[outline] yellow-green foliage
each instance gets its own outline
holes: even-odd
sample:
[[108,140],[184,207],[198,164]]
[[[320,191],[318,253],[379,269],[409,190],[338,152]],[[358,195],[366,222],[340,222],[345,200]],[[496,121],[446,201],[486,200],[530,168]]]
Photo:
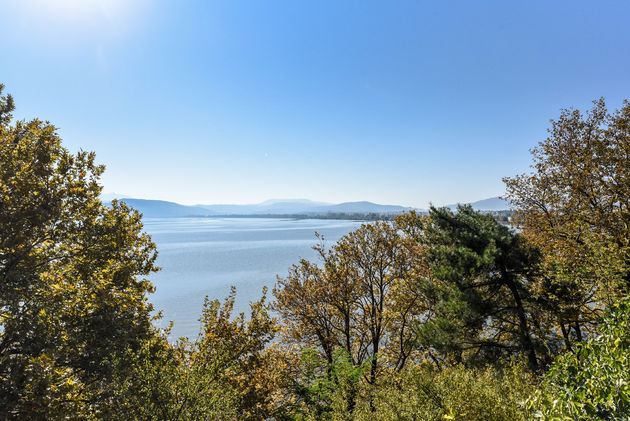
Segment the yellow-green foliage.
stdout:
[[423,420],[508,421],[525,420],[529,418],[524,404],[534,387],[534,377],[528,373],[524,363],[510,365],[501,370],[493,368],[479,369],[469,369],[463,366],[447,367],[439,371],[431,367],[412,367],[400,374],[394,373],[384,378],[382,382],[366,396],[373,398],[372,405],[376,412],[371,411],[369,402],[364,402],[356,418],[363,420]]
[[522,230],[523,236],[542,251],[543,262],[539,269],[545,274],[537,279],[536,294],[554,309],[554,314],[549,323],[555,324],[568,349],[573,341],[580,342],[588,331],[594,332],[598,321],[602,315],[601,309],[607,307],[620,296],[630,293],[630,214],[628,207],[630,196],[630,103],[625,100],[620,110],[609,112],[602,97],[586,114],[574,109],[564,110],[556,121],[552,120],[548,138],[542,141],[532,151],[532,172],[505,179],[508,199],[515,209],[512,221]]
[[546,375],[541,389],[535,392],[529,403],[536,419],[551,420],[630,420],[630,302],[627,298],[613,305],[612,311],[605,317],[600,329],[600,336],[578,345],[573,352],[568,352],[558,358]]
[[[293,390],[297,405],[293,406],[292,418],[298,420],[411,420],[514,421],[531,419],[525,403],[535,388],[536,377],[529,371],[525,362],[513,363],[502,368],[492,367],[473,369],[461,365],[445,367],[439,370],[429,365],[413,365],[400,372],[392,370],[382,374],[378,382],[372,386],[364,377],[370,366],[353,366],[344,350],[339,349],[333,362],[328,366],[314,349],[303,350],[299,377]],[[352,393],[352,400],[347,399]]]
[[283,413],[286,394],[283,384],[289,377],[286,366],[288,360],[282,352],[270,344],[276,332],[276,321],[268,314],[264,296],[260,301],[252,303],[249,317],[233,313],[235,290],[223,301],[205,299],[199,337],[194,341],[181,339],[175,344],[169,344],[164,334],[146,342],[141,351],[131,352],[116,365],[119,384],[116,389],[118,408],[109,416],[113,419],[216,420],[264,420]]
[[12,99],[1,96],[0,84],[0,413],[16,419],[91,418],[108,411],[112,404],[113,363],[130,349],[136,350],[155,333],[151,320],[152,307],[145,296],[154,289],[145,276],[155,270],[156,247],[142,230],[141,215],[121,203],[105,206],[99,199],[101,188],[98,182],[104,168],[95,163],[95,154],[81,151],[75,155],[63,148],[55,127],[39,120],[11,122]]
[[368,386],[361,380],[369,371],[369,361],[361,365],[356,365],[347,351],[342,348],[337,348],[330,363],[322,357],[317,349],[313,347],[303,349],[299,352],[300,356],[297,368],[297,373],[292,382],[291,392],[292,396],[290,412],[292,420],[326,420],[351,419],[357,403],[361,398],[360,394]]

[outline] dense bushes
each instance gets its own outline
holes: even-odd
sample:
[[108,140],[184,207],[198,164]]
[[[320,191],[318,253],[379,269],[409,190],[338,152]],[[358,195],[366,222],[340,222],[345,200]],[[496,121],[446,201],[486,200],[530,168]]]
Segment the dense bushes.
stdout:
[[560,419],[598,420],[603,419],[618,420],[630,418],[630,300],[626,298],[612,306],[611,311],[604,318],[599,330],[599,336],[577,345],[575,350],[559,356],[545,377],[540,389],[536,391],[530,400],[529,406],[534,412],[535,418],[548,420]]
[[[388,420],[453,420],[482,421],[487,420],[506,421],[525,420],[529,417],[524,404],[534,386],[534,378],[527,370],[525,364],[513,364],[501,369],[492,368],[470,369],[460,365],[437,370],[433,367],[420,366],[411,368],[400,374],[388,377],[375,392],[374,406],[379,419]],[[367,420],[374,417],[374,413],[366,409],[358,418]]]

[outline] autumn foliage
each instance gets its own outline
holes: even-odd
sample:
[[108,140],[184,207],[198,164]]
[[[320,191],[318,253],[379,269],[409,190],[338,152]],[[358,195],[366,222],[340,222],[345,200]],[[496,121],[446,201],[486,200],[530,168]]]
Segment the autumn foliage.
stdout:
[[13,101],[0,89],[0,419],[323,420],[408,420],[627,419],[630,415],[627,363],[630,271],[630,103],[610,114],[601,99],[586,114],[566,109],[552,125],[548,137],[533,150],[533,172],[506,179],[507,197],[514,208],[510,227],[463,204],[456,209],[432,208],[425,214],[409,212],[387,221],[368,222],[331,245],[318,235],[317,260],[296,262],[278,279],[269,302],[266,289],[247,314],[234,314],[235,290],[224,301],[205,299],[198,338],[169,341],[169,331],[154,327],[154,312],[146,297],[154,290],[147,278],[155,269],[156,247],[143,231],[141,215],[118,201],[106,207],[99,199],[102,168],[90,152],[71,153],[63,147],[55,127],[46,121],[12,121]]

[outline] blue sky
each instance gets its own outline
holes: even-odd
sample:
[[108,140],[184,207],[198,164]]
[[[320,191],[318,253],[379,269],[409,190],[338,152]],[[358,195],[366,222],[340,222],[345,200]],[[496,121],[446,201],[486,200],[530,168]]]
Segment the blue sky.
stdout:
[[252,203],[271,198],[303,198],[334,202],[362,200],[422,207],[487,198],[503,193],[502,177],[526,171],[530,162],[528,150],[545,137],[549,122],[564,107],[588,108],[592,100],[603,96],[614,110],[630,95],[630,4],[626,1],[302,1],[0,0],[0,80],[17,100],[17,118],[40,117],[56,124],[69,150],[93,150],[108,169],[103,177],[104,189],[136,197],[171,200],[183,203]]

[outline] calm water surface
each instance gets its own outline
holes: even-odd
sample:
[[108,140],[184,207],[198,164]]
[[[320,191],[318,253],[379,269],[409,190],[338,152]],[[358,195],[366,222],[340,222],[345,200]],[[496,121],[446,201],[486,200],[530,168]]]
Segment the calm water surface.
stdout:
[[325,236],[327,244],[331,244],[342,236],[359,226],[362,222],[334,220],[299,220],[263,218],[144,218],[145,230],[150,234],[157,245],[159,254],[157,264],[162,267],[161,271],[150,276],[157,290],[150,298],[156,309],[163,311],[163,318],[159,325],[167,326],[170,320],[174,322],[172,336],[176,338],[182,336],[195,337],[199,329],[199,320],[204,296],[222,299],[229,294],[230,286],[238,288],[235,310],[248,312],[249,302],[259,299],[263,286],[273,287],[277,275],[286,276],[289,266],[298,262],[300,258],[315,259],[316,255],[311,247],[318,243],[313,233],[318,232]]

